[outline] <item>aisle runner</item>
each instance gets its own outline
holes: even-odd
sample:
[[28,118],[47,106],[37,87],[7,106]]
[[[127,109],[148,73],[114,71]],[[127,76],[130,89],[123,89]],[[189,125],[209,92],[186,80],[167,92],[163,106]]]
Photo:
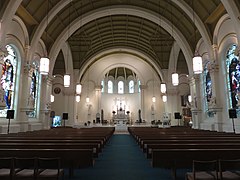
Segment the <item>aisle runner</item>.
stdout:
[[[141,180],[172,180],[171,175],[169,170],[154,168],[152,168],[149,160],[144,157],[144,154],[130,135],[124,134],[115,134],[108,143],[105,147],[103,151],[97,159],[93,168],[81,169],[75,172],[75,178],[71,179],[82,180]],[[184,179],[183,177],[178,179]]]

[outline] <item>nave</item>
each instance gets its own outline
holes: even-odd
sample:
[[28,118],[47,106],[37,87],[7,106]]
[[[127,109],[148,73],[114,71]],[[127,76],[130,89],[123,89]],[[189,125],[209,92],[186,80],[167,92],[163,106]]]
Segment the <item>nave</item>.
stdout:
[[[171,180],[172,178],[170,170],[166,169],[158,168],[153,168],[151,165],[151,160],[146,158],[144,154],[132,137],[128,134],[114,134],[111,138],[108,143],[103,150],[103,151],[96,160],[94,166],[89,168],[82,169],[76,170],[75,176],[70,180],[78,180],[82,179],[87,180],[93,180],[97,179],[106,180],[167,180]],[[177,173],[178,176],[177,179],[184,180],[184,176],[188,169],[179,169]]]

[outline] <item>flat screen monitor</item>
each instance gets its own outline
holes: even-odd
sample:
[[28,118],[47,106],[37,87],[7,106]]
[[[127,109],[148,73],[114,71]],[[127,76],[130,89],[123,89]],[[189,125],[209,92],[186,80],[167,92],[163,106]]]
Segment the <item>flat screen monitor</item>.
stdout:
[[56,116],[53,118],[53,122],[52,126],[55,127],[61,126],[61,116]]

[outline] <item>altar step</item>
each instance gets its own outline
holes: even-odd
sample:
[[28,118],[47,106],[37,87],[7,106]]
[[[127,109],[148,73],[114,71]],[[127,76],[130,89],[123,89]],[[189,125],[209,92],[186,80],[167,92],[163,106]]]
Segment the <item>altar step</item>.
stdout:
[[128,129],[127,130],[128,126],[125,124],[118,124],[116,125],[115,126],[115,130],[114,134],[129,134]]

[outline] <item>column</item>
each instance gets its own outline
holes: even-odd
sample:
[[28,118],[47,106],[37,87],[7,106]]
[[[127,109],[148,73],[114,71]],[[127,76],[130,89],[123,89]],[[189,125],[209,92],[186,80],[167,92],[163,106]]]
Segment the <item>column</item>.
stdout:
[[141,95],[141,115],[142,117],[140,118],[145,119],[145,107],[144,109],[145,105],[145,97],[144,92],[146,88],[146,85],[140,85]]
[[192,113],[192,117],[193,125],[192,127],[195,129],[200,129],[200,125],[202,117],[202,105],[201,92],[200,75],[198,74],[196,75],[192,75],[194,76],[190,78],[190,87],[192,94],[192,110],[191,108]]
[[212,96],[209,103],[209,111],[213,113],[214,117],[214,126],[215,126],[213,130],[221,131],[223,130],[222,127],[223,122],[222,121],[222,108],[221,106],[222,102],[222,98],[215,98],[217,97],[221,97],[220,89],[219,73],[218,54],[218,46],[214,44],[213,46],[212,44],[213,52],[214,52],[213,55],[214,55],[213,60],[210,65],[210,73],[212,84]]
[[101,85],[97,85],[95,88],[96,96],[97,105],[96,120],[97,122],[97,117],[98,119],[99,117],[102,124],[104,119],[101,119]]
[[43,129],[48,129],[51,127],[52,121],[51,123],[50,118],[51,104],[50,97],[52,89],[52,78],[48,75],[45,76],[41,75],[40,78],[41,85],[40,106],[40,113],[39,118],[42,123],[43,127]]
[[20,131],[25,131],[29,130],[28,127],[28,113],[33,110],[33,107],[30,106],[30,93],[31,79],[33,70],[29,62],[29,56],[30,46],[26,46],[25,49],[25,58],[26,58],[24,62],[23,71],[20,81],[19,86],[19,100],[18,107],[16,107],[17,113],[17,117],[18,117],[17,121],[19,121],[16,123],[20,124]]

